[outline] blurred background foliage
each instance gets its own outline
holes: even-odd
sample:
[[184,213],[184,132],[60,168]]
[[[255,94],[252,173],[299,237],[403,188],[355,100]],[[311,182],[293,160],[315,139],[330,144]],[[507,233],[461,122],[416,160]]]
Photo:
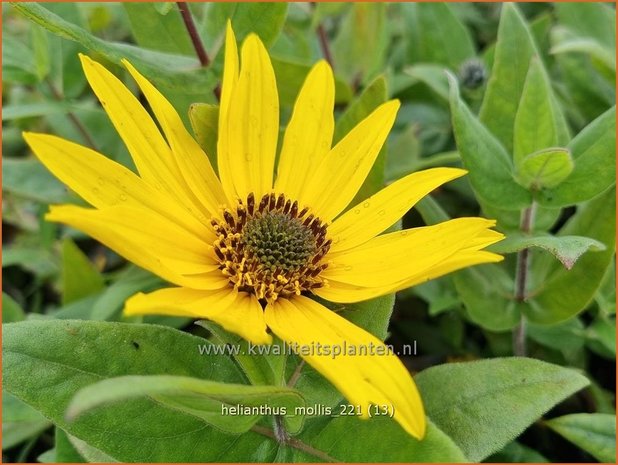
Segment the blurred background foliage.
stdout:
[[[196,3],[189,5],[211,64],[201,67],[176,5],[172,3],[3,3],[3,161],[3,323],[31,319],[75,319],[120,322],[123,301],[135,292],[156,289],[164,284],[77,231],[43,221],[49,203],[81,202],[31,156],[21,136],[21,130],[48,132],[87,145],[134,169],[129,154],[87,85],[76,54],[89,53],[137,90],[118,61],[128,57],[172,102],[211,157],[215,155],[217,87],[221,77],[223,30],[230,16],[239,41],[251,31],[258,33],[270,51],[278,83],[284,129],[297,93],[312,63],[324,57],[331,61],[336,75],[337,139],[385,98],[399,98],[403,103],[389,141],[358,198],[368,196],[386,184],[420,168],[465,165],[472,173],[437,190],[403,218],[404,228],[432,223],[448,218],[479,214],[498,219],[498,227],[510,237],[495,250],[506,254],[505,262],[456,273],[397,294],[387,341],[397,347],[416,341],[419,354],[403,359],[413,372],[447,362],[513,355],[512,335],[526,318],[527,355],[556,364],[579,369],[592,384],[545,415],[552,421],[537,421],[519,438],[485,459],[492,461],[612,461],[607,451],[615,398],[615,109],[615,10],[610,4],[526,3],[506,7],[499,3],[353,3]],[[68,440],[60,428],[55,435],[47,419],[11,395],[3,395],[3,453],[6,461],[46,460],[45,450],[67,451]],[[530,271],[523,300],[516,295],[518,258],[525,249],[529,255]],[[184,318],[145,317],[142,321],[195,331]],[[536,221],[523,229],[519,219],[534,200]],[[445,69],[459,81],[449,83]],[[64,459],[78,462],[81,454]]]

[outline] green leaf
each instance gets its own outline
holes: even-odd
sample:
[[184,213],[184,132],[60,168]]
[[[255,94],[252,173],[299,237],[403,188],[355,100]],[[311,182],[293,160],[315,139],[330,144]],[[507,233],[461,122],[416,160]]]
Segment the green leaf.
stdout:
[[3,109],[2,120],[7,121],[24,118],[43,116],[54,114],[62,114],[77,110],[87,110],[92,108],[80,106],[66,102],[46,101],[45,102],[23,103],[12,105],[6,105]]
[[[312,66],[275,57],[271,57],[273,67],[276,77],[281,107],[291,107],[294,103],[301,88]],[[342,104],[347,103],[352,99],[353,93],[349,85],[335,74],[335,104]]]
[[[327,426],[316,435],[307,440],[310,445],[322,451],[335,461],[348,462],[373,462],[377,463],[392,462],[412,462],[416,463],[439,462],[465,462],[465,457],[449,437],[429,421],[426,437],[421,441],[416,440],[403,431],[401,427],[390,418],[376,417],[364,421],[352,416],[341,416],[330,421]],[[313,461],[310,455],[298,451],[290,461],[301,462]],[[325,457],[319,461],[324,461],[329,457]]]
[[487,460],[487,462],[494,463],[549,463],[548,459],[535,450],[516,441],[513,441],[505,446],[502,450],[490,456]]
[[475,56],[475,47],[470,32],[455,14],[451,5],[445,3],[437,2],[435,3],[411,3],[405,4],[407,14],[406,23],[406,32],[410,34],[408,41],[408,58],[413,62],[419,62],[434,63],[448,67],[455,72],[463,62]]
[[616,416],[614,415],[596,413],[590,414],[582,413],[567,415],[544,422],[553,430],[565,438],[590,454],[600,462],[612,463],[616,463]]
[[460,448],[470,462],[480,461],[504,447],[552,407],[590,383],[586,378],[575,371],[533,359],[519,358],[498,358],[472,362],[446,364],[432,367],[419,373],[416,378],[425,406],[427,414]]
[[126,12],[133,37],[138,45],[145,48],[164,52],[175,53],[192,56],[195,54],[191,41],[183,22],[178,8],[172,8],[163,16],[157,9],[157,4],[140,5],[135,3],[122,3],[123,8]]
[[[591,238],[605,245],[605,251],[583,255],[569,271],[554,262],[536,289],[529,293],[535,297],[530,300],[526,312],[529,319],[540,324],[552,324],[566,320],[583,310],[594,297],[601,284],[602,279],[611,263],[615,248],[615,189],[610,189],[603,195],[579,207],[577,212],[559,232],[558,237],[577,235]],[[544,265],[541,260],[537,260],[539,267],[533,259],[531,273],[539,273]]]
[[558,112],[548,76],[540,59],[536,56],[532,58],[522,91],[521,98],[515,115],[514,126],[514,157],[515,165],[519,166],[523,161],[524,157],[538,151],[568,143],[562,133],[561,125],[564,121],[562,115]]
[[528,26],[515,5],[511,3],[505,3],[502,8],[495,51],[493,64],[479,116],[480,120],[499,140],[509,153],[513,150],[514,124],[529,66],[532,57],[538,53]]
[[515,181],[512,174],[513,170],[511,160],[505,149],[480,121],[476,119],[460,98],[457,83],[453,76],[449,74],[450,92],[450,102],[453,125],[457,146],[465,167],[470,171],[468,177],[475,191],[480,198],[491,205],[506,209],[520,209],[530,204],[531,198],[530,193]]
[[528,323],[527,328],[528,335],[531,339],[544,346],[558,351],[562,353],[567,361],[573,364],[579,359],[581,359],[582,350],[585,344],[585,339],[582,337],[585,333],[584,324],[576,317],[564,322],[552,325],[536,325],[532,323]]
[[9,449],[22,442],[30,438],[37,436],[51,426],[51,422],[37,411],[14,396],[3,390],[2,397],[2,450]]
[[[63,463],[56,459],[56,452],[55,448],[52,448],[40,454],[36,459],[38,463]],[[72,463],[80,463],[74,460],[69,461]]]
[[[82,457],[83,462],[88,463],[113,463],[118,461],[109,455],[104,453],[98,449],[79,439],[71,435],[64,433],[69,444],[78,455]],[[67,462],[72,463],[72,459]]]
[[407,67],[404,71],[405,74],[412,77],[426,85],[442,99],[448,103],[449,97],[449,84],[443,67],[438,65],[432,64],[420,63]]
[[118,275],[115,281],[103,291],[92,306],[92,310],[87,319],[100,320],[100,321],[113,319],[118,313],[127,299],[138,292],[146,292],[155,290],[162,285],[161,279],[137,267],[129,267],[127,270]]
[[206,4],[203,13],[204,22],[202,29],[206,43],[210,47],[214,47],[216,42],[223,36],[228,18],[230,19],[238,42],[242,42],[249,33],[256,33],[267,47],[272,45],[282,30],[287,14],[288,4],[283,2],[253,2],[249,3],[237,2],[212,2]]
[[616,15],[615,10],[608,5],[601,3],[557,3],[555,7],[558,19],[561,24],[580,36],[593,38],[602,44],[615,49],[616,37]]
[[[603,74],[591,56],[581,53],[561,53],[553,55],[568,94],[570,104],[564,109],[569,111],[571,117],[578,127],[583,126],[600,115],[616,103],[616,95],[614,85],[615,77],[609,77]],[[556,27],[552,29],[551,40],[553,47],[559,47],[563,43],[578,39],[569,31]]]
[[570,175],[555,188],[544,190],[538,195],[538,202],[549,207],[557,207],[569,205],[589,200],[606,190],[615,183],[616,151],[616,116],[615,107],[613,107],[583,129],[568,145],[575,165]]
[[606,249],[604,244],[596,240],[587,237],[575,236],[553,236],[549,235],[531,236],[517,234],[515,235],[510,235],[505,239],[490,247],[491,251],[502,254],[507,253],[514,253],[530,247],[537,247],[548,251],[560,261],[566,269],[570,270],[578,259],[587,251],[602,251]]
[[153,5],[155,9],[158,13],[162,15],[166,15],[173,9],[175,5],[174,2],[157,2],[153,4]]
[[35,245],[21,244],[17,243],[2,247],[2,265],[3,269],[10,266],[19,266],[32,273],[36,276],[44,279],[57,274],[58,268],[57,260],[51,252],[39,244]]
[[388,330],[388,326],[395,302],[395,294],[383,296],[354,304],[346,305],[344,311],[340,314],[348,320],[361,327],[382,340],[386,339]]
[[573,162],[568,149],[560,148],[547,148],[549,149],[540,150],[524,157],[516,168],[516,177],[519,183],[530,190],[535,191],[547,188],[552,188],[556,187],[564,181],[572,172],[574,168]]
[[40,163],[34,159],[18,159],[3,157],[2,162],[2,186],[3,192],[8,192],[17,196],[44,203],[62,203],[67,201],[67,195],[65,187]]
[[160,90],[191,96],[196,95],[202,96],[202,100],[208,96],[216,84],[216,78],[209,69],[201,68],[196,58],[148,50],[122,43],[105,41],[91,34],[84,29],[72,23],[53,13],[48,9],[36,3],[12,3],[13,7],[35,23],[40,25],[59,37],[79,43],[91,51],[99,54],[113,63],[120,64],[121,59],[125,58],[138,68]]
[[503,266],[494,264],[485,264],[461,270],[453,274],[453,279],[458,293],[464,304],[467,314],[473,322],[482,327],[494,331],[503,331],[512,329],[519,321],[523,305],[513,300],[514,281]]
[[596,352],[606,357],[615,359],[616,355],[616,322],[614,318],[597,317],[593,323],[587,328],[586,333],[588,339],[588,345]]
[[56,427],[55,430],[55,457],[53,461],[55,463],[87,463],[87,460],[79,453],[71,442],[66,432],[60,428]]
[[197,141],[207,155],[213,168],[217,169],[217,149],[218,127],[219,105],[203,103],[195,103],[189,106],[189,119]]
[[8,33],[3,35],[2,44],[2,69],[3,79],[7,82],[13,82],[25,84],[34,84],[38,81],[37,76],[37,70],[33,51],[28,46],[24,41]]
[[567,39],[552,47],[550,51],[552,54],[569,53],[576,52],[588,54],[594,59],[596,59],[609,69],[615,73],[616,69],[616,58],[612,50],[604,46],[594,39]]
[[[161,406],[153,401],[145,399],[123,402],[112,407],[104,407],[71,423],[66,422],[64,416],[66,407],[74,394],[82,388],[106,378],[130,375],[155,375],[162,374],[236,383],[242,381],[241,374],[229,358],[219,355],[200,355],[198,347],[209,343],[203,339],[169,328],[158,326],[100,322],[50,320],[6,324],[3,329],[3,377],[5,389],[41,412],[70,434],[120,461],[137,462],[147,459],[157,462],[208,462],[225,457],[228,461],[243,460],[268,461],[273,459],[273,448],[271,440],[256,434],[232,436],[206,426],[201,420]],[[230,451],[227,445],[235,440],[235,448]],[[208,444],[210,447],[195,447],[195,444]],[[139,430],[139,440],[134,439]]]
[[37,26],[35,26],[30,29],[37,78],[41,81],[50,73],[50,56],[47,36],[47,32],[43,29]]
[[63,241],[62,248],[62,302],[65,304],[78,300],[101,291],[104,287],[104,279],[88,258],[74,243],[71,239],[68,238]]
[[8,323],[21,321],[25,319],[25,312],[17,302],[9,295],[2,291],[2,323]]
[[283,373],[279,373],[280,377],[276,375],[273,369],[273,364],[269,363],[270,359],[277,357],[283,358],[285,363],[285,355],[278,356],[274,355],[257,356],[249,353],[249,343],[241,337],[233,333],[228,332],[215,323],[207,320],[198,320],[195,324],[208,330],[213,334],[215,341],[223,345],[238,347],[238,353],[231,354],[252,385],[283,385]]
[[[176,410],[187,415],[191,415],[226,432],[238,434],[248,431],[264,414],[259,412],[265,405],[277,411],[288,411],[284,415],[289,432],[295,434],[301,429],[303,417],[296,415],[295,409],[304,407],[304,400],[297,391],[285,387],[269,386],[250,386],[217,382],[181,376],[157,375],[159,376],[125,376],[106,379],[81,389],[73,398],[66,411],[66,418],[71,421],[91,410],[110,404],[115,404],[122,401],[144,398],[152,399],[163,407]],[[240,406],[254,407],[257,411],[248,413],[222,413],[226,411],[232,412]]]
[[341,73],[350,81],[355,81],[368,84],[383,69],[390,33],[386,21],[386,5],[382,3],[370,2],[354,2],[341,21],[339,32],[331,44],[332,53],[337,72]]

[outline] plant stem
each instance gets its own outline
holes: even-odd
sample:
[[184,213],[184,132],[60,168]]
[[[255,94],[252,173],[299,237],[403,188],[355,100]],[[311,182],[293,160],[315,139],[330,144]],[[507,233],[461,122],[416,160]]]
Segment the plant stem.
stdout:
[[[96,144],[94,140],[86,128],[73,112],[70,111],[66,113],[68,117],[75,128],[80,134],[84,140],[87,145],[94,150],[98,151]],[[52,81],[48,77],[44,80],[47,84],[53,97],[58,101],[63,101],[64,97],[60,91],[56,88]]]
[[[320,22],[317,26],[316,30],[321,50],[324,58],[329,64],[334,71],[334,63],[330,49],[328,38],[326,32],[322,23]],[[317,2],[311,2],[311,6],[314,10],[317,6]]]
[[186,2],[176,2],[186,28],[198,58],[203,68],[210,64],[210,60],[200,38],[188,6]]
[[300,377],[302,368],[303,368],[305,364],[305,360],[301,360],[298,364],[289,380],[286,387],[293,388]]
[[[517,257],[515,283],[515,293],[514,297],[517,303],[521,303],[525,301],[527,297],[526,291],[530,262],[529,248],[525,248],[518,252]],[[517,356],[526,356],[526,322],[525,317],[522,313],[519,324],[513,329],[513,353]],[[536,205],[533,200],[532,205],[523,210],[520,225],[520,231],[525,234],[529,234],[533,228]]]
[[[199,61],[202,67],[207,67],[210,63],[209,57],[204,47],[194,22],[192,15],[186,2],[176,2],[185,26]],[[218,101],[221,101],[221,89],[219,84],[214,88],[213,93]]]
[[327,36],[324,28],[321,22],[317,27],[317,32],[320,45],[323,55],[325,59],[329,64],[334,71],[334,63],[330,49]]
[[[297,439],[293,438],[289,438],[286,445],[311,455],[320,459],[325,462],[338,462],[338,461],[324,452],[320,450],[314,448]],[[266,427],[258,425],[254,425],[250,430],[254,432],[270,438],[278,441],[274,431]]]

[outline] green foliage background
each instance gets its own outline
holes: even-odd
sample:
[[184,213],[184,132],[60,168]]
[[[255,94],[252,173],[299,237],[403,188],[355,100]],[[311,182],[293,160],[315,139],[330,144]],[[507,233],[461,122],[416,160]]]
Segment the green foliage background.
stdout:
[[[196,3],[189,5],[211,63],[201,67],[175,3],[27,3],[3,4],[3,399],[3,461],[79,462],[143,461],[196,462],[219,461],[506,461],[615,461],[615,8],[603,3],[508,4],[476,3]],[[221,77],[223,31],[230,17],[239,41],[250,32],[257,32],[270,50],[279,87],[283,128],[310,65],[328,55],[336,73],[336,140],[387,98],[399,98],[403,104],[388,142],[358,196],[358,201],[408,173],[434,166],[465,166],[470,174],[432,193],[402,219],[403,228],[435,223],[453,217],[480,215],[495,218],[507,238],[492,249],[507,256],[502,264],[477,266],[383,298],[339,308],[347,318],[398,348],[416,341],[419,354],[401,357],[416,377],[430,420],[428,436],[422,443],[409,437],[389,418],[360,419],[322,415],[283,419],[293,439],[282,445],[273,438],[272,417],[220,417],[221,404],[326,405],[337,409],[342,396],[321,376],[292,357],[201,357],[196,344],[238,344],[238,338],[209,323],[197,326],[187,319],[163,317],[125,318],[120,314],[124,300],[136,292],[157,289],[165,284],[79,232],[42,221],[49,203],[82,203],[31,156],[21,136],[22,130],[48,132],[94,147],[114,160],[134,168],[123,144],[87,86],[76,53],[88,53],[137,89],[119,64],[126,57],[170,99],[207,153],[215,160],[217,104],[214,91]],[[511,357],[524,351],[516,337],[525,336],[527,358]],[[293,388],[285,385],[298,368],[300,375]],[[527,261],[525,279],[518,270]]]

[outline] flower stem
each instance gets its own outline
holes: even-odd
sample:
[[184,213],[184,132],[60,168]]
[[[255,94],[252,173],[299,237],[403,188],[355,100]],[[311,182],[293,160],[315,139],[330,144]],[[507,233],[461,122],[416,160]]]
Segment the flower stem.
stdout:
[[[529,249],[525,248],[518,252],[517,257],[515,283],[515,300],[519,303],[525,302],[527,296],[526,292],[530,261]],[[526,322],[525,317],[522,313],[519,324],[513,329],[513,353],[517,356],[526,356]],[[536,205],[534,201],[531,205],[522,211],[520,226],[520,231],[525,234],[529,234],[533,228]]]
[[323,24],[320,23],[317,27],[317,32],[320,45],[323,55],[325,59],[329,64],[334,71],[334,64],[327,36]]
[[287,384],[287,387],[292,388],[293,388],[300,377],[302,368],[303,368],[305,364],[305,360],[301,360],[298,364],[294,372],[290,378]]
[[200,38],[198,33],[187,3],[185,2],[176,2],[186,28],[198,58],[203,68],[210,64],[210,60]]

